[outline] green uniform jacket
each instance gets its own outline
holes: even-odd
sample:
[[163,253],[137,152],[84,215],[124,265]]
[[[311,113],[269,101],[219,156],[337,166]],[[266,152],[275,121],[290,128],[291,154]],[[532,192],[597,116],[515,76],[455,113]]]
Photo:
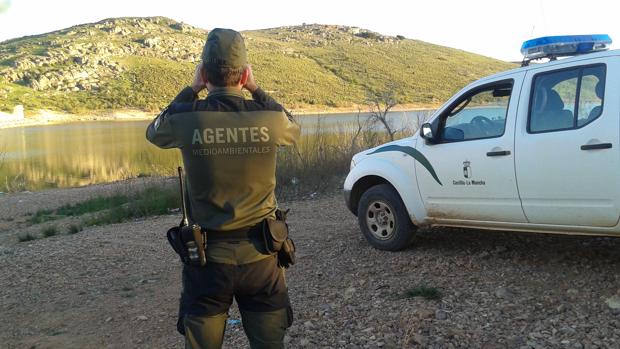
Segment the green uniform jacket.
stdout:
[[276,155],[279,147],[294,144],[300,135],[300,127],[285,113],[285,109],[259,88],[252,94],[253,100],[246,100],[241,91],[230,88],[219,88],[211,91],[205,100],[199,100],[191,88],[185,88],[175,99],[147,128],[146,136],[149,141],[162,148],[180,148],[187,176],[188,209],[190,221],[210,230],[225,231],[251,227],[267,218],[274,218],[277,205],[274,192],[275,186]]

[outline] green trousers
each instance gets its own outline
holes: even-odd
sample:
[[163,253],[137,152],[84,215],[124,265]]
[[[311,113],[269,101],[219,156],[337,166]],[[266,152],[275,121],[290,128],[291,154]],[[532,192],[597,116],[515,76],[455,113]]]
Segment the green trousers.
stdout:
[[[250,343],[251,349],[279,349],[284,348],[283,340],[292,315],[289,308],[266,312],[252,312],[240,310],[242,319],[243,327]],[[218,349],[222,347],[223,340],[228,314],[223,312],[222,314],[210,316],[202,316],[186,315],[184,319],[185,333],[185,349]]]
[[249,241],[237,242],[212,242],[207,249],[208,262],[205,267],[183,266],[183,290],[181,296],[179,322],[180,332],[185,334],[186,349],[219,349],[222,345],[229,309],[234,299],[239,306],[244,330],[248,338],[252,349],[274,349],[283,348],[283,340],[287,329],[293,321],[293,316],[287,289],[284,270],[278,267],[276,255],[265,255],[258,251],[254,243]]

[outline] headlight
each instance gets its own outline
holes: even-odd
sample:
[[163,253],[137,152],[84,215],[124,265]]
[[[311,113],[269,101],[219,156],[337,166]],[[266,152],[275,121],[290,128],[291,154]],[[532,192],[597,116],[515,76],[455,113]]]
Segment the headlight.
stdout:
[[356,165],[355,161],[352,159],[350,165],[350,170],[352,170]]

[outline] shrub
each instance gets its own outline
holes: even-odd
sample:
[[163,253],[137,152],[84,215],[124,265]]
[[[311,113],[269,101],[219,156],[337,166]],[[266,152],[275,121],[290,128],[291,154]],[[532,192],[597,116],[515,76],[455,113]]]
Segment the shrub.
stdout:
[[59,232],[56,226],[50,226],[44,229],[43,228],[42,235],[45,237],[51,237],[57,235]]
[[424,285],[423,285],[410,289],[405,292],[405,297],[407,298],[422,297],[429,300],[439,300],[442,296],[440,291],[436,288],[432,287],[428,287]]
[[38,224],[57,219],[58,218],[53,215],[53,210],[40,210],[34,213],[28,220],[31,224]]
[[31,241],[36,239],[36,236],[33,235],[29,233],[25,233],[27,234],[19,234],[18,237],[18,241],[20,242],[24,242]]
[[178,208],[180,203],[179,194],[175,187],[164,187],[150,186],[128,198],[127,202],[122,205],[114,207],[84,222],[87,225],[100,225],[118,223],[131,219],[164,214],[168,213],[170,209]]
[[27,220],[32,224],[38,224],[63,218],[69,216],[80,216],[88,213],[92,213],[107,210],[126,203],[130,199],[124,195],[112,195],[114,196],[102,197],[98,197],[74,204],[64,205],[57,209],[53,210],[40,210]]
[[359,119],[359,126],[357,130],[341,125],[331,126],[336,128],[336,132],[325,132],[321,117],[317,117],[317,124],[313,127],[313,134],[303,135],[296,146],[280,149],[278,153],[277,172],[277,193],[279,197],[303,196],[307,194],[329,190],[339,186],[349,170],[351,157],[362,149],[371,148],[385,141],[388,137],[385,133],[372,130],[368,126],[363,117]]
[[80,225],[76,225],[74,224],[69,226],[67,233],[72,235],[77,233],[83,230],[82,226]]

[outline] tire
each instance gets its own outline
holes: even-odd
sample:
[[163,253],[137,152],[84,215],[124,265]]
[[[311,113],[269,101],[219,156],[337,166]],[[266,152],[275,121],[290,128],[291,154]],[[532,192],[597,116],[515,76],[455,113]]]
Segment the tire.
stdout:
[[362,232],[368,242],[374,247],[381,250],[394,251],[398,251],[407,247],[412,243],[415,233],[416,228],[411,221],[407,211],[399,195],[391,185],[387,184],[381,184],[369,188],[361,197],[358,207],[358,222]]

